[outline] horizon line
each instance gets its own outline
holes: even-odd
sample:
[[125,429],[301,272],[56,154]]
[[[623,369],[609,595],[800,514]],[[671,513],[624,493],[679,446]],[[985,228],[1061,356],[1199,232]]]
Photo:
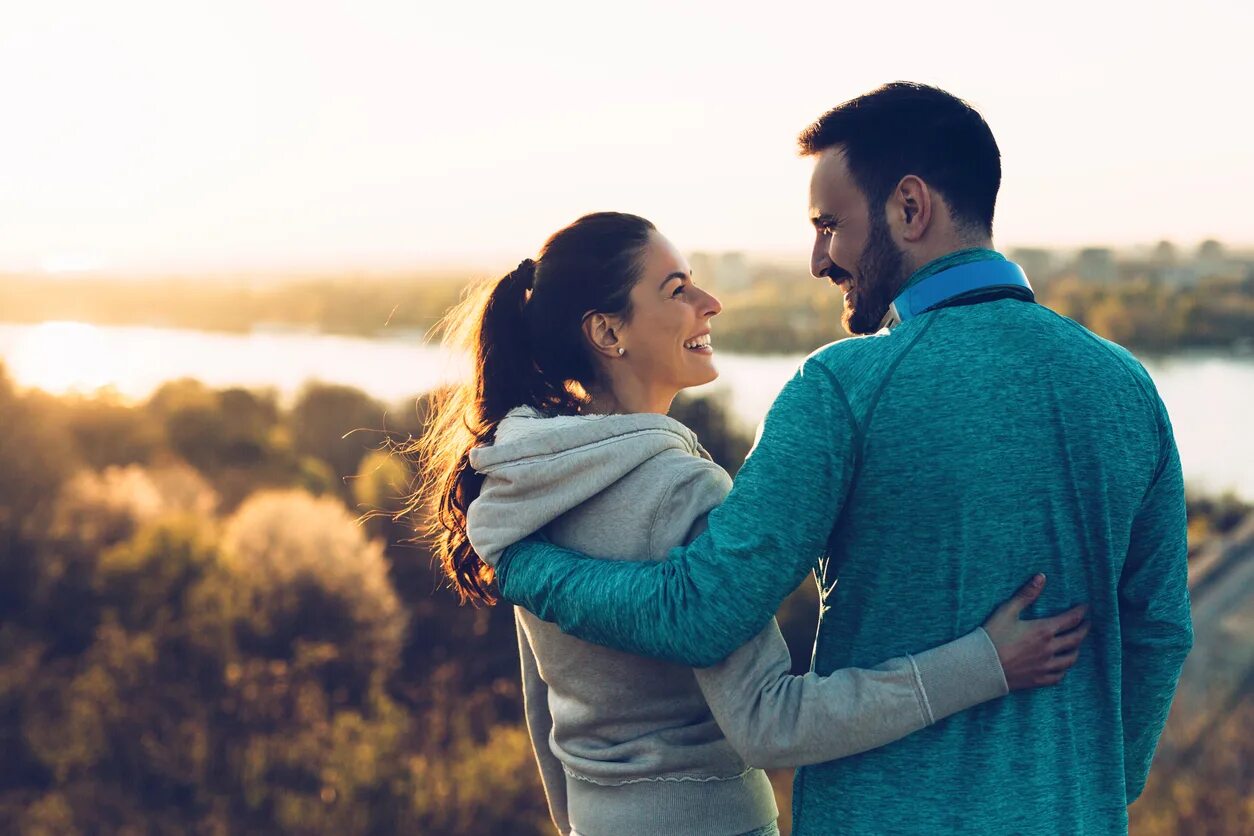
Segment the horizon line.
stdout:
[[[162,279],[243,279],[260,277],[291,280],[356,276],[381,278],[402,275],[420,278],[444,277],[451,273],[469,273],[498,270],[515,256],[498,254],[471,257],[437,258],[424,261],[395,259],[373,261],[329,260],[319,264],[294,261],[284,264],[265,261],[227,265],[202,264],[138,265],[111,265],[99,262],[90,267],[49,269],[45,263],[0,264],[0,278],[99,279],[157,280]],[[1002,252],[1031,249],[1066,254],[1089,249],[1107,249],[1116,254],[1146,252],[1167,240],[1183,255],[1195,253],[1203,243],[1216,240],[1230,257],[1254,257],[1254,241],[1235,243],[1211,237],[1184,242],[1161,238],[1133,243],[1112,243],[1097,241],[1085,243],[1050,244],[1017,242],[994,248]],[[758,263],[796,260],[803,264],[808,248],[698,248],[685,249],[685,256],[738,254]]]

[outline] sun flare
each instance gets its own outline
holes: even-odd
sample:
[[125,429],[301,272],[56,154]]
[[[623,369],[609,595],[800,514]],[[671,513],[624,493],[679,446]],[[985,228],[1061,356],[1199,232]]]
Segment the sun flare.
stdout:
[[69,321],[50,321],[31,328],[15,346],[5,363],[19,384],[38,388],[54,394],[86,393],[119,383],[111,372],[116,370],[116,362],[109,362],[100,330],[94,325]]

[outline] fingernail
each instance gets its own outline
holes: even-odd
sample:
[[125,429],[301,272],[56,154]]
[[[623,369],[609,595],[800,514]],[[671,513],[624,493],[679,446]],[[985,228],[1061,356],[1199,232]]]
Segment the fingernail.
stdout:
[[1044,583],[1045,579],[1045,574],[1036,574],[1033,579],[1033,586],[1039,587]]

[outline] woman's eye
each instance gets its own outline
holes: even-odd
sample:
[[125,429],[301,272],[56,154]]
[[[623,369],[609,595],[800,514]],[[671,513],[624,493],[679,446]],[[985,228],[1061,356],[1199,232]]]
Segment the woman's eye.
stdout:
[[685,289],[685,285],[680,283],[672,294],[672,298],[678,296],[684,293]]

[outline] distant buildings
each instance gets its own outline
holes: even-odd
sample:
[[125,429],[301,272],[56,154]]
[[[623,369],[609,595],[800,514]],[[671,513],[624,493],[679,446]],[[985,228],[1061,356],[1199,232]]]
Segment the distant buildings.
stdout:
[[1217,240],[1205,240],[1199,247],[1195,260],[1195,265],[1201,277],[1214,276],[1225,276],[1229,274],[1233,266],[1227,258],[1224,247]]
[[750,285],[751,273],[748,260],[743,252],[734,251],[714,254],[702,252],[693,252],[688,259],[695,279],[698,283],[705,282],[720,290],[733,291],[744,289]]
[[[1098,246],[1069,251],[1037,247],[1016,247],[1007,251],[1007,257],[1021,266],[1035,286],[1059,277],[1070,276],[1094,284],[1112,284],[1122,279],[1145,278],[1173,286],[1192,286],[1207,278],[1239,280],[1254,276],[1254,251],[1234,250],[1215,240],[1204,241],[1195,249],[1185,249],[1166,239],[1149,246],[1121,250]],[[740,251],[691,253],[689,260],[697,281],[707,283],[713,290],[733,292],[750,287],[755,276],[772,282],[808,280],[808,271],[801,257],[789,263],[755,260]]]
[[742,289],[748,286],[750,282],[750,273],[746,256],[741,252],[727,252],[721,256],[716,270],[719,286],[724,289],[733,291]]
[[1117,279],[1118,274],[1113,251],[1107,248],[1092,247],[1083,249],[1078,254],[1075,265],[1075,271],[1080,278],[1086,281],[1101,283],[1111,283]]
[[1200,280],[1208,278],[1239,279],[1247,274],[1254,266],[1254,259],[1234,257],[1219,241],[1211,239],[1201,243],[1192,258],[1182,258],[1177,248],[1168,241],[1160,242],[1154,249],[1151,259],[1151,264],[1155,277],[1170,284],[1189,286],[1194,285]]
[[1151,256],[1151,264],[1157,268],[1164,269],[1176,267],[1178,262],[1178,252],[1174,244],[1169,241],[1163,240],[1156,245]]
[[1223,245],[1218,241],[1211,239],[1202,242],[1198,249],[1197,258],[1198,262],[1217,262],[1222,261],[1225,257],[1225,251]]
[[715,258],[709,254],[704,252],[694,252],[689,255],[688,259],[694,280],[699,284],[715,281]]

